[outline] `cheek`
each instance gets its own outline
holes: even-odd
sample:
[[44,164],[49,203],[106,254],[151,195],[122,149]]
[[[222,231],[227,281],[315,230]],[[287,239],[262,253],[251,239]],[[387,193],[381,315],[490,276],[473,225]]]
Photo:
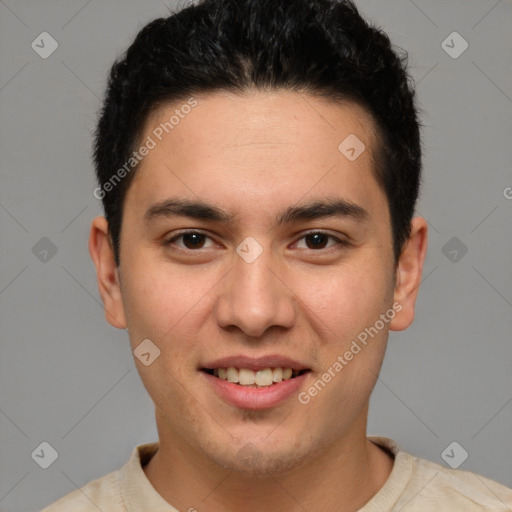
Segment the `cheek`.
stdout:
[[363,329],[374,323],[381,313],[385,312],[389,307],[389,303],[393,296],[393,292],[388,273],[382,269],[382,263],[372,265],[343,265],[330,269],[325,268],[321,273],[317,272],[313,275],[303,274],[295,278],[295,289],[299,302],[303,303],[305,314],[326,333],[326,337],[342,343],[355,336]]
[[309,401],[311,417],[325,416],[325,410],[332,411],[327,420],[329,432],[334,432],[354,420],[366,403],[375,384],[384,357],[387,341],[389,323],[382,324],[381,315],[391,310],[393,297],[388,274],[374,272],[373,274],[352,269],[341,273],[335,278],[331,277],[324,282],[304,287],[303,294],[307,307],[304,308],[308,323],[313,326],[318,343],[316,352],[319,356],[319,370],[303,398]]
[[183,386],[188,383],[197,359],[197,353],[202,350],[198,342],[198,328],[202,305],[201,298],[205,296],[205,289],[175,271],[166,273],[167,269],[162,264],[151,266],[146,257],[145,264],[128,266],[126,274],[132,277],[124,282],[123,293],[131,347],[134,351],[144,339],[149,339],[159,348],[160,354],[150,365],[146,366],[135,361],[142,381],[155,404],[163,411],[182,410],[191,405],[186,402],[192,400],[192,405],[198,402],[190,393],[183,393]]
[[153,340],[161,340],[166,328],[171,330],[173,317],[179,317],[184,301],[180,302],[175,300],[176,294],[171,287],[166,287],[163,282],[156,281],[143,274],[132,274],[140,277],[129,282],[123,291],[123,298],[125,306],[128,326],[131,336],[135,334],[139,337],[149,338]]
[[165,286],[164,282],[153,279],[145,272],[134,272],[133,266],[127,274],[131,277],[123,285],[123,301],[132,351],[145,339],[149,339],[157,345],[160,350],[164,349],[163,341],[179,318],[183,316],[182,310],[185,306],[184,301],[176,301],[176,294],[171,287]]
[[132,349],[133,351],[143,339],[150,339],[158,346],[166,361],[166,366],[183,369],[186,362],[195,359],[190,357],[200,351],[201,330],[205,320],[206,309],[211,307],[212,292],[218,277],[213,271],[202,273],[192,267],[181,269],[155,261],[151,263],[149,258],[141,258],[141,265],[133,258],[127,261],[126,273],[128,277],[123,287],[123,299]]

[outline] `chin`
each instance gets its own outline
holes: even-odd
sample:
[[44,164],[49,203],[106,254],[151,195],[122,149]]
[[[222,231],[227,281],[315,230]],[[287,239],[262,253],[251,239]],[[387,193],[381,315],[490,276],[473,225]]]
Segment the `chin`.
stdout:
[[223,468],[254,478],[264,478],[272,475],[285,473],[300,465],[308,458],[308,454],[314,450],[307,450],[302,446],[297,447],[297,443],[291,443],[287,446],[280,445],[276,447],[269,444],[255,443],[248,441],[238,444],[233,442],[232,447],[241,446],[236,452],[231,451],[222,453],[209,453],[207,449],[205,454]]

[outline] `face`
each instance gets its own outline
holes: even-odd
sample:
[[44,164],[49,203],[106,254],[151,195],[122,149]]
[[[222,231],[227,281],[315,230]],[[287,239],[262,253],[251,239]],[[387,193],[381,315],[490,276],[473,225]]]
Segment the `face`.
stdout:
[[[115,269],[103,219],[95,219],[90,248],[96,263],[108,320],[116,327],[128,327],[132,349],[150,339],[148,365],[135,358],[141,378],[154,403],[161,442],[166,440],[222,466],[256,474],[289,468],[337,444],[347,442],[365,431],[368,401],[383,359],[389,329],[404,329],[411,321],[425,244],[412,243],[397,266],[394,260],[388,203],[373,174],[374,125],[365,110],[354,104],[336,104],[296,93],[246,93],[242,96],[217,92],[196,97],[196,106],[158,140],[153,130],[169,119],[180,105],[163,106],[147,121],[143,141],[149,136],[157,143],[143,159],[125,198],[120,244],[120,266]],[[357,159],[351,150],[339,145],[350,135],[365,145]]]

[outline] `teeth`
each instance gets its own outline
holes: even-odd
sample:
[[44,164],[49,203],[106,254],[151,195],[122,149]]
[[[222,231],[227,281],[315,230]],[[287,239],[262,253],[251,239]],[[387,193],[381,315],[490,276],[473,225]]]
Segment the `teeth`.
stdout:
[[267,387],[285,380],[289,380],[292,376],[296,376],[300,373],[289,368],[266,368],[255,372],[249,369],[230,367],[228,368],[219,368],[214,370],[214,375],[223,380],[233,383],[238,383],[239,385],[253,387]]
[[259,386],[270,386],[273,382],[273,374],[272,370],[269,368],[267,369],[261,370],[255,373],[255,383]]
[[239,375],[239,383],[242,385],[251,385],[255,383],[256,374],[252,370],[246,369],[239,369],[238,373]]
[[233,367],[228,367],[227,370],[226,376],[228,382],[237,383],[239,382],[239,373],[237,369]]
[[273,382],[278,383],[282,381],[283,379],[283,372],[282,368],[277,368],[273,370]]

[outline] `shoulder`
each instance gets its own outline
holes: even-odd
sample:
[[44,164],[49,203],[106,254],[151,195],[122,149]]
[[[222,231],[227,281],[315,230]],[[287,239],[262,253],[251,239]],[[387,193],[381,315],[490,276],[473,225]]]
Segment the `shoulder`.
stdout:
[[98,512],[98,510],[107,510],[111,512],[120,512],[124,510],[120,489],[119,480],[120,471],[115,471],[88,483],[84,486],[71,492],[45,508],[40,512]]
[[373,437],[371,440],[395,456],[395,464],[388,482],[387,495],[394,495],[393,504],[393,510],[413,510],[418,512],[434,510],[438,512],[493,512],[512,512],[512,489],[476,473],[459,469],[451,469],[434,462],[420,458],[401,450],[395,442],[390,439],[381,437]]
[[411,505],[416,502],[420,510],[434,509],[440,512],[444,510],[454,512],[459,510],[467,512],[494,511],[512,511],[512,489],[474,472],[448,468],[434,462],[413,456],[401,451],[403,457],[409,457],[412,465],[412,471],[405,499],[410,499]]
[[[128,460],[123,467],[100,478],[91,481],[82,487],[71,492],[57,501],[43,509],[41,512],[95,512],[99,510],[111,512],[124,512],[128,509],[127,500],[133,506],[134,502],[162,505],[161,499],[145,477],[143,467],[157,451],[159,446],[158,441],[141,445],[134,448]],[[154,506],[155,510],[160,508]]]
[[512,490],[497,482],[473,472],[447,468],[436,463],[409,455],[413,460],[413,474],[411,480],[411,486],[414,491],[419,493],[416,501],[435,506],[439,510],[440,505],[451,511],[457,510],[472,511],[512,511]]

